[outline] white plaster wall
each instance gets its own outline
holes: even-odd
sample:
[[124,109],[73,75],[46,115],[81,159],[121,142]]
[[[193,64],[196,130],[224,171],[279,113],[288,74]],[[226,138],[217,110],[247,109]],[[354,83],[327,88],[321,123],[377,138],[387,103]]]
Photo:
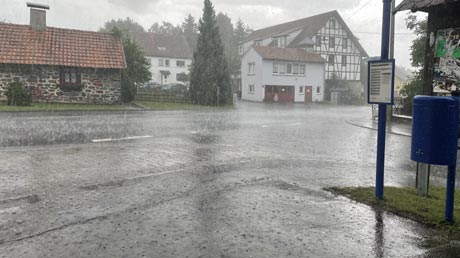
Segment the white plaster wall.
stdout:
[[[149,56],[145,57],[150,61],[150,69],[149,69],[152,74],[151,82],[153,82],[161,84],[161,75],[160,70],[165,70],[170,71],[171,74],[170,74],[168,78],[167,83],[183,83],[181,82],[176,80],[176,75],[182,73],[189,74],[189,71],[192,61],[191,59],[183,59],[156,57],[147,57]],[[179,67],[176,65],[176,61],[185,61],[185,67]],[[170,66],[168,67],[164,66],[165,65],[165,61],[166,59],[170,60]],[[159,59],[163,59],[163,66],[160,66],[159,65]]]
[[[262,88],[262,59],[260,55],[252,48],[243,56],[241,68],[242,90],[242,94],[241,98],[244,100],[257,101],[263,101],[264,97],[264,88]],[[248,74],[248,63],[252,63],[253,61],[255,64],[254,74]],[[254,93],[249,93],[249,85],[254,85]]]
[[[263,70],[262,85],[295,86],[295,102],[304,102],[305,98],[305,93],[299,93],[299,88],[305,86],[312,86],[313,93],[312,96],[312,100],[316,102],[324,100],[324,67],[323,63],[304,63],[306,66],[306,71],[304,76],[298,75],[283,75],[273,74],[273,60],[263,60]],[[316,93],[316,87],[319,85],[321,93],[319,94]],[[297,63],[301,64],[300,62]]]

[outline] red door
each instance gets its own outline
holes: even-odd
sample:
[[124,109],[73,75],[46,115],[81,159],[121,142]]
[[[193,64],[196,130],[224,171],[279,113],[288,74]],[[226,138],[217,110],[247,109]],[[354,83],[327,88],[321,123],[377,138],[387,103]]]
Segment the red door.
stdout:
[[312,86],[305,86],[305,101],[306,105],[307,103],[311,103],[312,101]]

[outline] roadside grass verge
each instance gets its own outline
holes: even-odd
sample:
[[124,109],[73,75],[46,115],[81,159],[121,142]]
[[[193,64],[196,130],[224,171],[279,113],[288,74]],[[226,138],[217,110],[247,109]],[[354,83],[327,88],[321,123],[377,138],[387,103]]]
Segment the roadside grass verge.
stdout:
[[423,197],[416,195],[416,189],[411,187],[385,187],[384,200],[378,200],[375,198],[374,187],[332,187],[324,189],[335,194],[341,195],[358,202],[366,204],[374,208],[383,210],[407,218],[420,222],[428,226],[443,229],[450,233],[456,233],[455,235],[460,239],[460,212],[458,207],[458,203],[460,199],[460,195],[459,191],[455,191],[454,222],[453,226],[449,224],[444,220],[445,197],[445,188],[439,187],[430,187],[428,198]]
[[218,110],[229,109],[233,107],[231,106],[218,107],[212,106],[204,106],[187,103],[162,102],[146,101],[134,101],[135,104],[147,110]]
[[100,111],[109,110],[128,110],[127,107],[120,105],[107,105],[85,104],[49,103],[34,103],[30,106],[9,106],[4,103],[0,103],[0,112],[5,111],[54,111],[77,110],[87,111],[94,110]]

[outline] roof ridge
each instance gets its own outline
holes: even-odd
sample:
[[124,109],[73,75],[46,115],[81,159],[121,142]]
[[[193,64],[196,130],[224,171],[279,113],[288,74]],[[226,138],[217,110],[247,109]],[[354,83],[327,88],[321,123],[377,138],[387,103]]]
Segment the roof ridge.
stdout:
[[[110,32],[104,32],[87,30],[70,28],[55,27],[51,26],[47,26],[46,29],[61,30],[72,31],[90,33],[101,34],[110,35],[114,35]],[[19,27],[30,28],[30,25],[24,24],[20,24],[4,22],[0,22],[0,26],[3,25],[10,25]]]

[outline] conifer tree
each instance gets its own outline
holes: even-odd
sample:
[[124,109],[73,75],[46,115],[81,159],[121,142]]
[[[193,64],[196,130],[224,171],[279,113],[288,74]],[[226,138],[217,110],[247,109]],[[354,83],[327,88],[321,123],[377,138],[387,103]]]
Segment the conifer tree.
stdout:
[[210,0],[204,0],[203,17],[200,19],[198,28],[199,32],[197,44],[194,54],[190,77],[190,92],[193,103],[203,105],[222,105],[231,104],[231,95],[230,76],[226,59],[224,53],[224,49],[216,22],[216,15],[212,4]]

